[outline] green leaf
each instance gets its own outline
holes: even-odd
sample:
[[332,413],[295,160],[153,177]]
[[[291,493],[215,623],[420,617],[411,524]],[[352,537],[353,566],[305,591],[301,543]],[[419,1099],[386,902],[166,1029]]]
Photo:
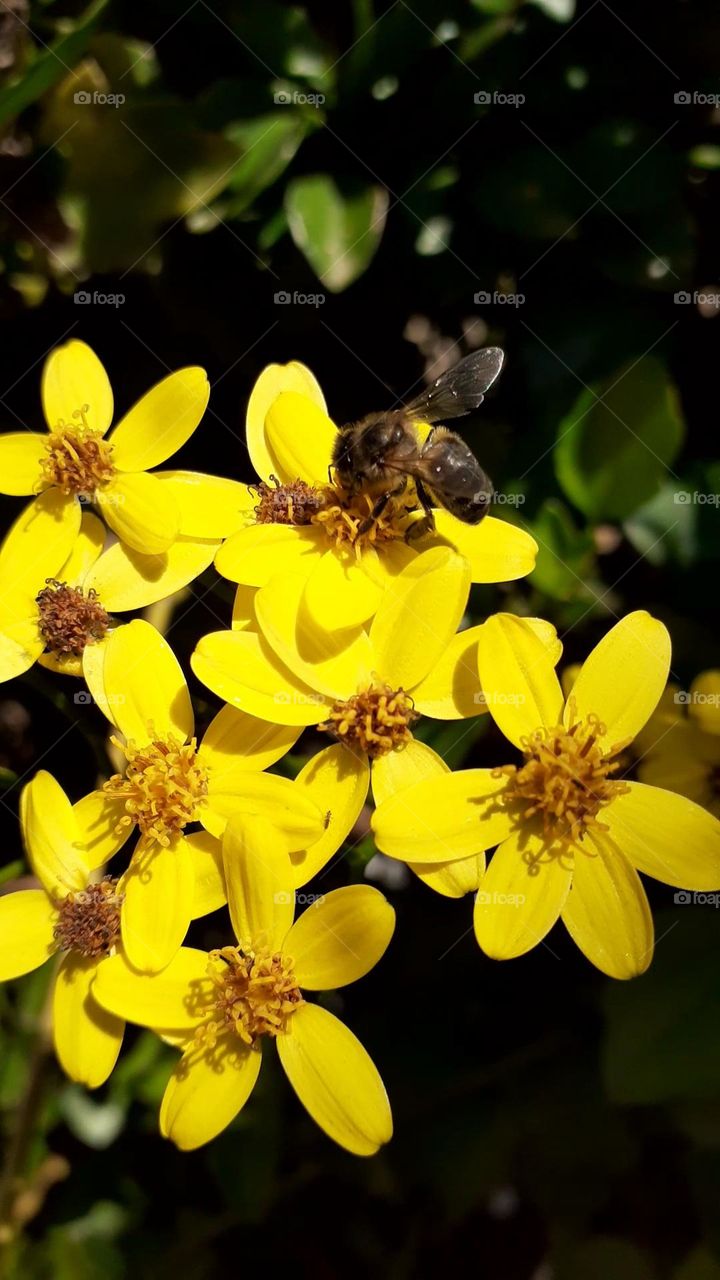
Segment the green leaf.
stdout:
[[648,974],[630,983],[617,983],[608,988],[605,999],[606,1033],[603,1055],[603,1072],[609,1097],[615,1102],[654,1104],[667,1101],[716,1096],[720,1074],[720,1021],[712,1015],[720,1000],[720,970],[716,961],[717,909],[695,902],[693,895],[674,895],[681,900],[674,915],[668,912],[656,922],[657,937],[662,939]]
[[554,455],[556,475],[564,492],[586,516],[592,519],[621,519],[628,516],[658,491],[680,449],[685,429],[676,391],[663,365],[653,358],[646,358],[624,370],[620,369],[608,379],[582,392],[571,411],[560,424]]
[[532,526],[532,532],[538,541],[539,551],[536,566],[532,576],[532,586],[555,599],[569,601],[587,593],[586,578],[592,574],[594,563],[594,543],[589,533],[578,530],[567,507],[557,499],[548,499],[543,504]]
[[328,174],[316,174],[299,178],[290,183],[286,191],[285,206],[290,231],[294,241],[324,285],[333,292],[341,292],[364,272],[376,252],[384,227],[388,205],[388,192],[380,186],[367,186],[344,194]]
[[244,211],[262,191],[273,184],[290,163],[313,123],[307,114],[286,110],[281,112],[264,115],[253,120],[235,122],[224,130],[225,137],[240,150],[241,158],[233,170],[227,189],[233,194],[224,207],[225,216],[235,216]]
[[39,53],[21,79],[4,89],[0,94],[0,125],[16,116],[62,79],[66,73],[84,54],[99,18],[107,6],[108,0],[94,0],[70,31]]

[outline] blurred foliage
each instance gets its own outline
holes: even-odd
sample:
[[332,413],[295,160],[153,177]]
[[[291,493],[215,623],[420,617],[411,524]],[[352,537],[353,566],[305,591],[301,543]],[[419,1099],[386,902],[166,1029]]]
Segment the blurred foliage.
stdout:
[[[715,93],[720,14],[710,0],[609,3],[567,0],[354,0],[346,5],[100,0],[4,0],[0,11],[0,310],[9,338],[0,348],[3,427],[40,426],[38,376],[44,352],[72,333],[91,342],[109,367],[121,411],[170,367],[202,362],[214,384],[209,414],[178,463],[251,479],[241,421],[256,373],[271,360],[303,359],[317,372],[338,422],[408,397],[441,368],[487,340],[504,345],[509,360],[496,394],[462,428],[508,502],[495,513],[531,529],[541,549],[529,582],[473,590],[473,618],[500,607],[548,616],[564,633],[566,663],[581,659],[615,615],[645,606],[671,626],[677,682],[718,663],[713,583],[718,576],[720,471],[715,435],[720,139]],[[467,1266],[495,1280],[720,1280],[720,969],[714,908],[672,901],[672,891],[651,885],[659,945],[650,973],[628,986],[611,986],[585,963],[559,928],[535,954],[502,967],[480,958],[470,930],[470,903],[441,899],[406,874],[385,883],[399,914],[398,936],[378,971],[334,999],[381,1066],[395,1108],[396,1140],[373,1162],[353,1161],[319,1135],[271,1070],[236,1125],[206,1151],[180,1157],[156,1136],[156,1111],[174,1052],[133,1030],[116,1074],[95,1096],[63,1081],[43,1044],[46,973],[0,989],[0,1112],[8,1151],[30,1093],[34,1119],[12,1200],[26,1230],[3,1250],[0,1273],[14,1280],[138,1280],[180,1272],[190,1280],[266,1265],[319,1275],[416,1277]],[[23,876],[16,819],[18,784],[42,762],[77,797],[105,765],[105,728],[94,709],[74,706],[71,687],[38,667],[0,696],[0,776],[5,888]],[[184,665],[200,633],[226,624],[232,592],[208,572],[176,611],[170,638]],[[420,729],[454,767],[504,760],[497,734],[486,719]],[[390,871],[361,830],[353,847],[323,875],[323,887]],[[199,937],[222,944],[223,919],[210,917]],[[294,766],[321,743],[311,735],[292,753]],[[195,684],[201,725],[216,708]],[[5,522],[18,505],[3,499]]]

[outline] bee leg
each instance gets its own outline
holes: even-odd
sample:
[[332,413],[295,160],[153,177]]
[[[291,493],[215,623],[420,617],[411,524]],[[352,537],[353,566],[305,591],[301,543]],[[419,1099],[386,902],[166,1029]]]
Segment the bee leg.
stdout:
[[418,499],[424,511],[424,516],[420,519],[415,521],[409,526],[405,536],[405,541],[409,543],[435,530],[435,519],[429,496],[422,483],[419,479],[415,477],[415,487]]
[[391,498],[394,496],[392,491],[388,491],[378,497],[369,516],[360,523],[357,530],[357,534],[360,535],[367,533],[382,514]]

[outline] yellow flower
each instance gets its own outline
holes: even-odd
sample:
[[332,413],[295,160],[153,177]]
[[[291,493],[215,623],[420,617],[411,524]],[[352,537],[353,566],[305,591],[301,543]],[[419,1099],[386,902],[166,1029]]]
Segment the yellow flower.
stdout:
[[317,1124],[334,1140],[355,1155],[373,1155],[392,1135],[392,1118],[383,1083],[367,1052],[343,1023],[322,1007],[305,1001],[302,990],[319,991],[345,986],[366,974],[381,958],[394,931],[395,913],[381,893],[365,884],[341,888],[312,904],[294,924],[294,897],[286,851],[277,845],[272,827],[261,818],[236,817],[228,824],[222,845],[235,944],[208,953],[183,947],[163,973],[146,977],[132,970],[119,955],[99,968],[92,994],[114,1017],[123,1017],[171,1036],[185,1051],[166,1088],[160,1111],[160,1131],[183,1150],[195,1149],[219,1134],[243,1108],[257,1080],[265,1041],[275,1041],[282,1066],[297,1095]]
[[[137,619],[112,633],[104,649],[102,665],[91,688],[96,701],[124,738],[120,747],[128,762],[124,772],[110,779],[96,797],[128,832],[136,827],[141,835],[124,882],[123,943],[131,963],[148,973],[162,968],[171,960],[186,935],[197,890],[198,860],[222,904],[218,840],[230,815],[238,811],[269,815],[276,830],[276,840],[300,856],[327,834],[325,817],[306,790],[287,778],[261,772],[287,752],[301,732],[298,728],[269,725],[228,706],[214,717],[201,742],[197,742],[190,694],[182,670],[167,642],[150,624]],[[201,823],[207,834],[185,837],[186,827]],[[324,839],[325,861],[335,851]]]
[[[477,646],[481,628],[474,627],[455,634],[465,609],[470,583],[469,563],[449,548],[434,548],[417,555],[388,586],[368,631],[360,627],[329,637],[302,610],[303,578],[296,574],[275,578],[256,592],[252,607],[261,631],[254,629],[252,619],[229,631],[211,633],[201,639],[190,661],[196,675],[223,700],[257,717],[294,726],[318,725],[338,741],[306,763],[297,780],[334,819],[325,835],[304,858],[294,860],[302,884],[316,873],[349,834],[366,802],[371,778],[376,803],[419,779],[448,768],[431,748],[413,737],[412,728],[420,715],[452,721],[486,712],[478,671]],[[559,648],[553,627],[535,619],[531,621],[557,661]],[[445,878],[437,868],[428,870],[438,889]]]
[[13,495],[31,495],[55,487],[67,506],[78,506],[80,498],[93,500],[120,541],[142,556],[160,556],[180,537],[220,540],[240,526],[239,508],[246,502],[246,489],[232,482],[188,472],[148,473],[178,450],[193,433],[205,411],[210,393],[205,371],[194,366],[171,373],[140,399],[105,439],[113,419],[113,395],[108,377],[99,359],[86,344],[74,339],[53,351],[45,363],[42,380],[42,401],[49,435],[24,431],[0,435],[0,491]]
[[490,515],[476,528],[462,523],[443,510],[435,511],[437,534],[410,546],[404,540],[410,520],[407,495],[393,502],[365,534],[358,529],[373,507],[368,498],[352,499],[330,482],[329,469],[337,428],[327,415],[324,397],[312,373],[299,363],[269,366],[261,373],[250,397],[247,416],[247,442],[250,456],[260,480],[243,527],[217,552],[216,569],[234,583],[264,587],[274,575],[289,572],[303,575],[302,605],[316,625],[332,631],[362,623],[373,616],[387,584],[423,550],[441,541],[467,557],[473,582],[494,583],[521,578],[533,569],[538,546],[526,531]]
[[120,1050],[124,1027],[123,1021],[95,1004],[90,985],[103,959],[118,945],[122,907],[122,887],[116,880],[99,880],[92,875],[117,849],[122,840],[100,818],[92,798],[72,804],[53,777],[41,770],[23,790],[21,800],[21,826],[31,868],[43,887],[12,892],[0,898],[0,980],[14,979],[39,967],[58,951],[63,953],[54,983],[52,1020],[55,1049],[63,1069],[74,1080],[93,1088],[103,1083],[111,1073]]
[[621,781],[616,774],[617,758],[648,721],[665,687],[670,659],[670,639],[664,625],[644,612],[635,612],[613,627],[587,658],[565,702],[550,656],[535,632],[521,618],[499,614],[484,624],[477,644],[484,691],[495,722],[522,755],[521,764],[495,769],[473,769],[435,778],[386,799],[372,818],[377,844],[385,853],[403,860],[444,861],[498,845],[476,899],[474,922],[478,943],[487,954],[500,960],[523,954],[541,941],[560,916],[579,947],[596,966],[612,977],[629,978],[643,972],[651,961],[654,946],[652,917],[638,871],[674,886],[704,891],[720,888],[720,822],[686,798],[642,783]]
[[641,754],[637,772],[642,781],[679,793],[710,810],[716,817],[720,817],[720,671],[710,670],[699,674],[687,693],[675,685],[669,685],[656,711],[636,741],[635,747]]

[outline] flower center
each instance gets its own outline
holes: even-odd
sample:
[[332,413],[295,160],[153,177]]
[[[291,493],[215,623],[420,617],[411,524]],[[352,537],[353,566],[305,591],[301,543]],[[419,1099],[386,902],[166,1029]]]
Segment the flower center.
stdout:
[[413,738],[409,727],[419,718],[411,697],[401,689],[395,690],[385,683],[374,681],[367,689],[359,692],[346,701],[339,701],[334,704],[328,720],[318,726],[319,730],[329,733],[340,741],[372,758],[403,748]]
[[589,715],[586,720],[573,722],[568,728],[539,729],[521,742],[526,763],[519,767],[508,765],[492,771],[495,777],[505,775],[510,779],[504,797],[505,805],[518,811],[523,821],[541,816],[544,836],[567,846],[578,844],[589,829],[607,830],[607,826],[597,816],[615,797],[628,791],[628,784],[610,777],[622,764],[616,757],[629,745],[626,741],[615,744],[607,751],[598,740],[605,736],[605,727],[595,715]]
[[260,945],[247,947],[233,946],[213,951],[209,954],[208,975],[214,986],[214,1017],[198,1029],[198,1036],[212,1049],[219,1034],[232,1030],[250,1047],[263,1036],[275,1037],[286,1031],[292,1014],[303,1001],[295,976],[293,959]]
[[112,460],[112,447],[100,434],[90,428],[87,421],[88,404],[73,412],[73,423],[67,424],[60,420],[55,428],[50,431],[47,444],[47,457],[42,461],[42,484],[58,486],[64,494],[74,494],[84,497],[92,497],[97,489],[105,486],[113,477],[115,470]]
[[120,937],[120,914],[123,896],[117,892],[118,880],[108,877],[99,883],[88,885],[85,890],[69,894],[59,905],[59,918],[54,929],[55,941],[59,949],[76,952],[85,957],[95,958],[109,953]]
[[364,493],[352,495],[337,484],[329,484],[320,488],[314,487],[299,479],[288,485],[281,484],[275,476],[270,476],[271,484],[261,482],[253,487],[260,498],[255,510],[256,522],[321,527],[332,544],[353,548],[358,557],[364,547],[405,538],[407,527],[407,516],[416,506],[404,495],[402,499],[391,498],[382,514],[373,518],[374,498]]
[[96,592],[91,588],[85,596],[81,589],[70,587],[65,583],[49,578],[36,598],[39,610],[39,625],[41,634],[48,648],[57,656],[81,655],[86,645],[101,640],[105,635],[109,626],[109,616],[100,603]]
[[124,799],[126,814],[121,820],[119,828],[136,823],[143,837],[166,847],[174,836],[183,830],[186,825],[198,819],[198,812],[205,800],[208,790],[208,773],[198,758],[196,738],[185,744],[172,735],[164,740],[156,740],[139,748],[130,740],[125,746],[113,737],[112,742],[123,751],[128,762],[124,775],[116,774],[105,783],[103,789],[112,796]]

